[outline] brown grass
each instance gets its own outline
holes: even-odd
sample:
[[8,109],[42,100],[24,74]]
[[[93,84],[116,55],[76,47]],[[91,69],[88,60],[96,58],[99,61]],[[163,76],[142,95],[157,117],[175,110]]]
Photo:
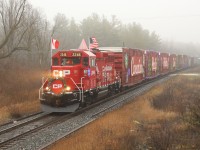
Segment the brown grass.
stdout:
[[0,74],[1,83],[0,86],[0,123],[11,120],[11,119],[18,118],[22,116],[27,115],[31,113],[37,112],[40,110],[38,96],[38,91],[41,85],[41,78],[44,73],[38,69],[32,69],[28,70],[23,68],[18,67],[17,69],[7,70]]
[[[68,137],[55,143],[50,149],[55,149],[86,150],[115,150],[146,149],[200,149],[199,141],[200,139],[200,132],[198,126],[195,126],[194,122],[185,118],[192,118],[192,114],[189,107],[195,96],[198,97],[194,91],[199,91],[200,87],[199,86],[200,77],[179,76],[167,82],[152,89],[144,95],[137,98],[135,101],[128,104],[119,109],[105,115],[101,118]],[[167,97],[166,93],[171,94]],[[154,102],[158,104],[154,106]]]

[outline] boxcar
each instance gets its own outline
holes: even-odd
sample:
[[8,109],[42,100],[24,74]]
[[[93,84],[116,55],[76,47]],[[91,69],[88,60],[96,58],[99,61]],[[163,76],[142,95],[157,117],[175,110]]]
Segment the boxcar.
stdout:
[[99,50],[102,51],[112,51],[114,54],[115,60],[114,58],[116,72],[119,76],[121,79],[121,87],[124,88],[134,85],[144,80],[145,78],[145,73],[144,69],[145,61],[144,51],[139,49],[135,49],[120,47],[100,47]]
[[159,60],[160,72],[161,76],[163,74],[165,74],[169,72],[169,53],[159,53]]
[[176,61],[177,57],[176,54],[170,54],[169,59],[169,71],[172,72],[176,70]]
[[185,55],[183,55],[183,68],[185,68],[189,67],[189,56]]
[[145,53],[145,75],[146,79],[150,79],[155,77],[159,75],[159,53],[155,51],[146,50]]
[[183,63],[184,65],[183,60],[183,55],[177,55],[177,63],[176,61],[177,65],[177,70],[179,70],[183,68]]

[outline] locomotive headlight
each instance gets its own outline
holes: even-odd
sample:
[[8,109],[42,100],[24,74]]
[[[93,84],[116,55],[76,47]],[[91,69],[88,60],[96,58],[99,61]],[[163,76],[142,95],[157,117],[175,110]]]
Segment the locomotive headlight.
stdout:
[[70,91],[71,89],[71,87],[67,86],[66,89],[66,91]]
[[48,86],[44,89],[47,91],[51,90],[50,89]]

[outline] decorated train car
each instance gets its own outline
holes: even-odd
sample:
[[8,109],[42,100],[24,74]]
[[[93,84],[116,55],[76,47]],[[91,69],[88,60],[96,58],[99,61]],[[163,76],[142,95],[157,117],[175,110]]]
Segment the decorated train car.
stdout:
[[176,54],[169,54],[169,71],[171,72],[176,71],[176,61],[177,63],[176,58],[177,58]]
[[113,53],[115,57],[114,61],[115,63],[115,67],[116,71],[119,76],[121,82],[120,86],[122,90],[126,88],[134,85],[138,83],[139,83],[145,79],[145,69],[144,71],[145,60],[144,51],[139,49],[135,49],[120,47],[100,47],[99,49],[101,52],[105,51],[109,52],[113,52]]
[[192,62],[191,57],[190,57],[187,55],[177,55],[177,63],[176,61],[177,65],[177,68],[178,70],[186,68],[192,65]]
[[161,75],[169,73],[169,53],[166,53],[162,52],[160,53],[159,54],[159,64],[160,68],[159,66],[160,69],[159,70]]
[[160,73],[159,72],[159,53],[155,51],[146,50],[145,53],[145,67],[144,65],[145,71],[145,75],[146,79],[149,79],[157,77]]
[[190,62],[189,58],[190,60],[189,56],[185,55],[183,55],[183,68],[185,68],[189,67],[189,60]]
[[178,70],[182,69],[184,65],[183,56],[184,55],[177,55],[176,61],[177,59],[176,64],[177,62],[177,68]]

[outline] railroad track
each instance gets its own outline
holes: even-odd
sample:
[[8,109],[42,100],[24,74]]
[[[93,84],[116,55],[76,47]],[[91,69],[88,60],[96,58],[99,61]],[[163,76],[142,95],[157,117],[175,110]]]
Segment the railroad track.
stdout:
[[30,119],[33,118],[37,118],[39,116],[44,114],[44,112],[40,111],[42,112],[38,112],[22,117],[21,117],[17,119],[11,120],[13,121],[8,121],[7,123],[1,124],[0,125],[0,131],[6,128],[8,128],[12,126],[14,126],[15,123],[20,123],[18,124],[25,122]]
[[13,125],[9,124],[8,127],[4,127],[4,128],[0,130],[0,148],[2,149],[8,148],[9,143],[11,143],[16,140],[23,136],[35,131],[39,128],[43,126],[48,122],[49,122],[56,117],[51,116],[51,114],[49,113],[42,113],[40,116],[36,115],[30,116],[26,118],[23,119],[25,120],[20,120],[20,121],[12,124]]
[[[32,121],[26,124],[4,131],[0,132],[0,149],[43,149],[47,147],[58,140],[69,135],[74,132],[80,129],[91,122],[95,120],[103,114],[108,111],[110,111],[120,106],[149,89],[153,86],[170,78],[170,76],[166,76],[158,79],[152,80],[150,82],[141,84],[133,88],[126,91],[105,99],[78,111],[74,113],[61,116],[55,116],[45,117],[37,121]],[[6,138],[9,133],[15,135],[11,138]],[[35,141],[35,143],[30,143],[31,141]],[[26,127],[26,131],[25,130]]]

